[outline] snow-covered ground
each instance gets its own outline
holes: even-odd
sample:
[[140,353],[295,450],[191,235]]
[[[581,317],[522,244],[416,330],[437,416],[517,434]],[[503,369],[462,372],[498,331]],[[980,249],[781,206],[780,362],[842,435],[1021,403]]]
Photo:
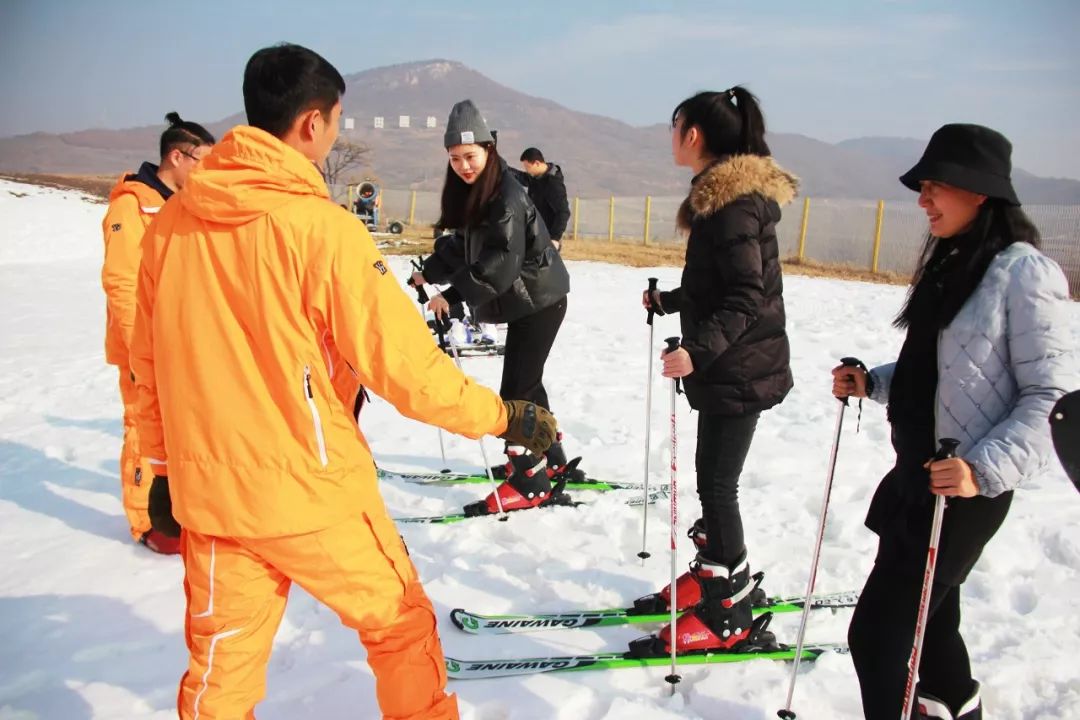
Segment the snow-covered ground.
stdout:
[[[0,719],[173,718],[176,684],[184,668],[182,565],[131,543],[119,501],[117,472],[121,427],[116,371],[103,363],[103,297],[99,282],[103,207],[76,193],[0,182]],[[625,628],[485,638],[462,634],[445,619],[454,606],[493,614],[621,605],[664,584],[668,574],[668,505],[650,508],[648,545],[654,556],[641,566],[641,510],[622,506],[623,493],[589,497],[590,506],[519,514],[503,524],[486,518],[450,526],[400,526],[438,613],[445,651],[458,658],[509,657],[622,648],[641,631]],[[894,359],[901,336],[888,325],[903,297],[903,288],[789,276],[786,290],[796,387],[784,404],[763,416],[744,475],[742,496],[751,564],[765,572],[769,594],[797,594],[804,591],[837,405],[830,395],[828,370],[844,355],[858,355],[870,364]],[[1059,470],[1018,494],[1011,515],[964,587],[964,629],[989,716],[998,720],[1073,718],[1080,704],[1080,523],[1080,499]],[[569,313],[548,365],[547,384],[571,454],[584,455],[583,467],[597,477],[630,481],[642,479],[647,331],[639,304],[640,289],[652,273],[667,287],[679,278],[676,268],[649,270],[573,262]],[[451,682],[469,720],[621,720],[625,718],[771,718],[784,703],[789,666],[761,661],[734,666],[686,667],[676,695],[670,697],[663,668]],[[260,719],[377,717],[371,675],[356,637],[329,611],[297,588],[277,637]],[[876,538],[861,525],[870,495],[891,461],[883,409],[867,404],[859,435],[851,412],[844,431],[818,589],[823,593],[859,588],[871,565]],[[388,403],[375,400],[361,418],[379,462],[390,469],[440,468],[437,430],[401,418]],[[849,657],[830,655],[802,668],[794,706],[802,718],[841,720],[861,717],[857,685]],[[382,493],[394,516],[435,514],[483,496],[485,488],[430,488],[385,481]],[[679,403],[680,533],[697,517],[692,467],[696,424],[683,402]],[[668,384],[656,378],[651,455],[655,481],[666,480]],[[850,612],[813,614],[809,639],[843,641]],[[477,443],[452,437],[446,449],[456,470],[480,467]],[[500,359],[466,359],[468,372],[497,387]],[[780,639],[794,638],[798,616],[773,621]],[[656,344],[677,331],[677,320],[658,317]],[[1070,329],[1080,344],[1080,305],[1069,309]],[[403,280],[407,263],[394,257],[390,263]],[[689,541],[683,540],[679,562],[690,561]],[[493,459],[500,444],[487,441]]]

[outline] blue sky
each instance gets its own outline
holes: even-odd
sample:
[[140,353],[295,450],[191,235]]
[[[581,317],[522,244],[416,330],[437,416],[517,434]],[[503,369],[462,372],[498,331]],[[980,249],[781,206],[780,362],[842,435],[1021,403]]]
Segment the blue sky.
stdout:
[[135,0],[0,0],[0,136],[39,130],[54,131],[160,123],[164,112],[175,109],[194,120],[215,120],[242,109],[240,90],[243,65],[255,48],[285,40],[310,46],[347,74],[381,65],[440,57],[459,60],[507,86],[580,110],[608,115],[637,125],[665,121],[676,102],[695,91],[745,83],[761,97],[771,129],[833,141],[872,134],[926,138],[937,126],[950,121],[978,122],[1000,129],[1014,141],[1016,164],[1039,174],[1080,178],[1080,64],[1080,3],[1075,0],[981,1],[866,0],[804,1],[718,0],[673,2],[517,1],[480,2],[272,0],[140,2]]

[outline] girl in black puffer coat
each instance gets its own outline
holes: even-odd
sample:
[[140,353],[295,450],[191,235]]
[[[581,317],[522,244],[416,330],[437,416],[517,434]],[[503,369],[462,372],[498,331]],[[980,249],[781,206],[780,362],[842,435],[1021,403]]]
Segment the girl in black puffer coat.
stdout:
[[[467,301],[478,323],[508,323],[500,396],[504,398],[527,399],[551,410],[543,380],[544,366],[566,312],[570,276],[526,190],[512,176],[496,150],[494,137],[471,100],[457,102],[450,114],[444,139],[449,158],[438,228],[456,228],[454,233],[439,239],[422,272],[413,274],[414,283],[449,283],[451,287],[432,298],[429,307],[438,317],[447,315],[450,305]],[[507,480],[497,489],[503,510],[521,509],[548,503],[569,501],[560,489],[571,473],[560,441],[556,441],[540,459],[520,448],[508,446]],[[493,492],[476,510],[497,512],[499,506]]]
[[[751,601],[760,579],[751,578],[738,502],[738,481],[761,412],[780,403],[792,387],[776,229],[781,207],[796,196],[798,180],[774,162],[764,138],[764,121],[755,97],[740,86],[724,92],[703,92],[680,103],[672,115],[672,150],[675,163],[695,170],[691,191],[679,210],[678,225],[688,236],[681,287],[643,296],[644,305],[660,313],[681,313],[682,345],[677,351],[663,354],[664,377],[684,379],[688,401],[699,412],[696,470],[703,515],[691,532],[699,552],[690,572],[679,578],[676,595],[680,608],[693,607],[676,622],[676,650],[734,650],[752,643],[771,644],[771,634],[756,629],[751,620]],[[665,608],[671,592],[667,588],[650,600]],[[670,650],[670,627],[660,634]]]

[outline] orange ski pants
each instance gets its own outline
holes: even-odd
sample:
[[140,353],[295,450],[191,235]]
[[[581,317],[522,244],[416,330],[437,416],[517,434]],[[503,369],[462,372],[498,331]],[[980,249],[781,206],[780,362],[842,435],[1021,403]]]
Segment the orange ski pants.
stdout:
[[123,508],[128,521],[132,538],[138,542],[151,528],[148,512],[148,498],[153,476],[148,463],[141,461],[135,421],[136,401],[136,390],[129,368],[119,367],[119,384],[124,413],[123,418],[123,441],[120,462],[121,493]]
[[181,681],[178,698],[179,717],[183,720],[246,720],[254,718],[254,706],[265,696],[266,670],[273,640],[285,610],[290,585],[295,582],[338,614],[343,624],[358,631],[376,680],[376,695],[383,717],[389,720],[459,720],[456,697],[445,693],[446,673],[434,612],[393,523],[380,502],[378,508],[322,530],[304,535],[253,539],[213,537],[184,529],[182,547],[187,601],[186,640],[190,655],[188,669]]

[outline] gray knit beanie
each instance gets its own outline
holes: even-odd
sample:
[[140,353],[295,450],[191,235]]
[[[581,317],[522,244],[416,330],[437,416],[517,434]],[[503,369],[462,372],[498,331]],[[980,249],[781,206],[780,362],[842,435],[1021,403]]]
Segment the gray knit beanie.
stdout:
[[457,145],[476,144],[495,141],[479,111],[471,100],[466,99],[455,104],[450,112],[444,136],[444,147],[449,148]]

